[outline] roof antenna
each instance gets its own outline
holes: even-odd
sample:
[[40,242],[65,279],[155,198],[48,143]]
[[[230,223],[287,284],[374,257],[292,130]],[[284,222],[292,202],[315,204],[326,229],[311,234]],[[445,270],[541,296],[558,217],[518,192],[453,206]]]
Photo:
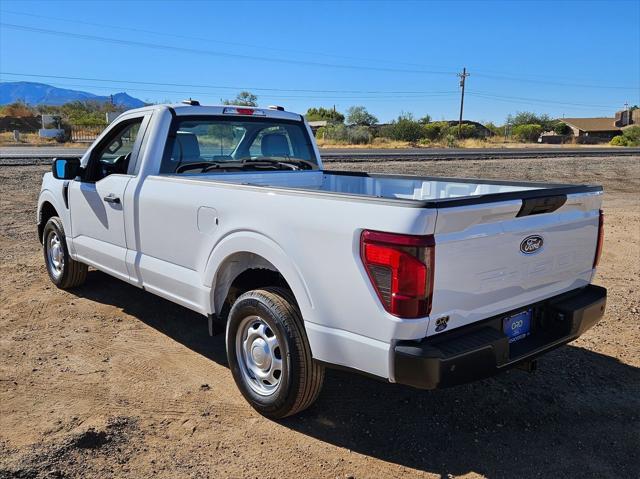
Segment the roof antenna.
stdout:
[[191,97],[187,100],[183,100],[181,103],[193,106],[200,106],[200,102],[196,100],[191,99]]

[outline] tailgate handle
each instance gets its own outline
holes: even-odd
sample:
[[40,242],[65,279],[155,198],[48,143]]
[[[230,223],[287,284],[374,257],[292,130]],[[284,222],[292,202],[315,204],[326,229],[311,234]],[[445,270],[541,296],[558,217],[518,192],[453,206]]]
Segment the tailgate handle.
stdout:
[[520,217],[553,212],[563,206],[567,199],[566,195],[556,195],[552,196],[523,199],[522,205],[516,217]]

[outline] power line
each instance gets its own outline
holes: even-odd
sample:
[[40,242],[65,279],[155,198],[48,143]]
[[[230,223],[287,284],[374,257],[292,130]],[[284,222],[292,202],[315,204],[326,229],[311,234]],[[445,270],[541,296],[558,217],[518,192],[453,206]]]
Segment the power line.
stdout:
[[[263,96],[268,98],[287,99],[291,100],[302,99],[325,100],[381,100],[412,99],[445,97],[455,95],[455,91],[449,92],[440,92],[429,94],[396,96],[324,96],[302,95],[277,95],[267,94]],[[219,94],[214,91],[206,91],[208,92],[190,90],[186,91],[182,90],[151,89],[137,88],[129,88],[129,91],[176,94],[187,95],[206,95],[213,96]],[[52,82],[50,86],[96,89],[110,91],[114,88],[103,85],[97,85],[66,83]]]
[[307,61],[249,55],[208,50],[183,47],[154,43],[120,39],[116,38],[61,31],[1,22],[0,26],[15,30],[88,40],[116,44],[141,47],[159,50],[171,51],[211,56],[217,56],[250,60],[324,67],[344,69],[388,72],[399,73],[414,73],[436,75],[454,75],[456,72],[427,70],[386,68],[384,67],[362,66]]
[[[507,99],[483,96],[469,93],[473,98],[489,101],[506,103],[512,106],[518,105],[543,106],[547,108],[551,107],[546,103],[531,101]],[[616,107],[612,106],[608,107],[595,107],[573,106],[567,106],[563,108],[570,110],[579,110],[592,112],[593,111],[605,111],[610,112],[614,111]],[[555,107],[562,109],[563,105],[554,104]]]
[[[16,11],[4,10],[2,12],[11,14],[107,28],[124,30],[155,35],[169,36],[191,40],[250,48],[259,48],[263,50],[268,50],[362,61],[372,61],[398,65],[404,65],[419,68],[417,69],[397,69],[380,67],[349,65],[255,56],[202,50],[118,39],[38,28],[24,25],[8,24],[2,24],[9,28],[65,36],[74,36],[86,39],[136,45],[151,48],[164,48],[186,52],[234,57],[267,61],[328,67],[372,70],[408,73],[418,73],[440,75],[455,75],[453,71],[434,70],[426,69],[431,67],[414,63],[393,61],[377,58],[362,58],[317,52],[277,48],[267,46],[225,41],[166,32],[75,20]],[[639,88],[617,85],[603,85],[578,83],[570,81],[548,79],[541,79],[490,72],[475,71],[474,75],[481,78],[494,79],[506,81],[539,84],[577,88],[637,90]],[[544,78],[544,75],[529,75],[535,77]]]
[[476,76],[483,78],[498,80],[514,81],[516,82],[538,84],[543,84],[555,86],[564,86],[576,88],[608,89],[631,90],[638,90],[638,87],[633,87],[617,86],[586,84],[564,82],[560,81],[544,80],[532,79],[524,77],[514,77],[503,75],[494,75],[478,73]]
[[[457,91],[436,91],[430,90],[414,91],[356,90],[328,90],[294,89],[252,87],[246,86],[238,87],[214,85],[174,83],[149,82],[129,80],[120,80],[90,77],[82,77],[10,72],[0,71],[0,75],[6,75],[24,78],[38,78],[87,81],[114,84],[113,88],[103,85],[74,84],[55,82],[59,85],[66,86],[107,89],[118,88],[124,88],[134,91],[140,91],[156,93],[172,93],[190,95],[211,95],[220,94],[220,92],[211,91],[177,90],[140,88],[139,86],[132,87],[127,85],[134,85],[168,87],[197,88],[216,90],[226,90],[239,91],[243,90],[258,91],[265,91],[264,95],[273,98],[294,99],[298,98],[307,99],[355,99],[408,98],[432,97],[453,95]],[[560,101],[526,97],[499,95],[491,92],[468,90],[466,94],[482,98],[493,99],[513,103],[513,100],[522,100],[528,103],[539,103],[581,107],[611,109],[615,107],[605,105]],[[291,95],[281,96],[272,94],[271,92],[280,93],[289,92],[300,93],[355,94],[366,95],[371,94],[387,96],[347,96],[337,97],[333,95],[325,97],[306,95]]]
[[53,20],[82,25],[112,29],[116,29],[161,36],[165,38],[170,37],[179,38],[217,44],[242,47],[247,48],[258,48],[262,50],[268,50],[281,52],[337,58],[360,61],[372,61],[378,63],[382,62],[392,64],[425,68],[428,66],[414,63],[393,61],[376,58],[367,58],[333,54],[324,52],[292,49],[278,48],[269,46],[226,41],[210,38],[179,34],[168,31],[160,31],[100,23],[90,22],[23,12],[19,12],[8,10],[2,10],[0,13],[8,13],[14,15]]
[[0,71],[0,75],[6,75],[22,77],[47,78],[71,80],[94,81],[113,83],[158,86],[171,86],[193,88],[203,88],[237,90],[271,91],[280,92],[323,93],[345,93],[368,94],[419,94],[442,93],[452,93],[449,91],[432,91],[428,90],[416,91],[362,90],[299,89],[272,88],[239,86],[228,86],[195,84],[173,83],[149,82],[145,81],[122,80],[68,76],[9,72]]
[[537,98],[522,97],[516,96],[511,96],[499,95],[488,92],[476,91],[469,91],[468,94],[475,96],[488,98],[508,100],[522,100],[530,102],[539,103],[555,104],[562,105],[575,106],[579,106],[597,108],[611,108],[611,106],[604,105],[592,104],[570,102],[566,102],[554,100],[548,100]]

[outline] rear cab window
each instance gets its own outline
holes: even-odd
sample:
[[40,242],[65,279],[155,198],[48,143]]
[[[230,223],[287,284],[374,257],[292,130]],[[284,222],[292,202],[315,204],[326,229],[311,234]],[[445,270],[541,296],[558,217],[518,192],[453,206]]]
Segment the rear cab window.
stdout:
[[174,120],[161,164],[160,174],[209,174],[248,171],[285,171],[318,170],[318,163],[311,140],[304,122],[264,117],[253,117],[214,115],[200,115],[202,116],[178,117]]

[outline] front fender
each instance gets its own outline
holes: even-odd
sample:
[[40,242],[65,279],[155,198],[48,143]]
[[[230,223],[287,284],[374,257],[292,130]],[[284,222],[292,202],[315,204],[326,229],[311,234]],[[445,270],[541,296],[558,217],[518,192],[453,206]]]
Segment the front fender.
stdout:
[[[260,256],[273,265],[288,283],[297,301],[304,318],[310,318],[313,313],[313,301],[308,287],[299,268],[288,256],[282,248],[273,240],[257,232],[244,230],[231,233],[218,242],[209,256],[204,273],[204,286],[214,291],[216,278],[220,267],[229,256],[238,253],[250,253]],[[213,293],[210,300],[211,311],[215,311]]]
[[70,235],[71,231],[69,211],[64,204],[63,198],[50,189],[46,188],[41,190],[38,200],[36,215],[36,222],[38,226],[39,238],[41,240],[41,231],[44,226],[44,222],[42,219],[42,208],[45,203],[50,203],[55,209],[63,224],[67,238],[70,239]]

